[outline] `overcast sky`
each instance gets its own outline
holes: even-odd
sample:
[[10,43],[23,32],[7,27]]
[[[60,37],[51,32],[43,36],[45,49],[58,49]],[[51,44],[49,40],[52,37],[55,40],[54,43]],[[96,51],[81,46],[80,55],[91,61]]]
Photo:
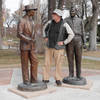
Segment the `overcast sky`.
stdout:
[[[22,0],[7,0],[5,1],[6,7],[7,8],[11,10],[11,14],[12,13],[18,9],[19,7],[20,1]],[[23,4],[25,5],[29,4],[29,0],[23,0]],[[43,3],[47,1],[48,0],[40,0],[42,4]],[[42,1],[43,1],[43,2],[42,3]]]
[[[6,7],[7,8],[11,10],[11,14],[12,13],[18,9],[19,7],[20,0],[7,0],[5,1]],[[29,4],[28,0],[23,0],[23,2],[25,5]]]

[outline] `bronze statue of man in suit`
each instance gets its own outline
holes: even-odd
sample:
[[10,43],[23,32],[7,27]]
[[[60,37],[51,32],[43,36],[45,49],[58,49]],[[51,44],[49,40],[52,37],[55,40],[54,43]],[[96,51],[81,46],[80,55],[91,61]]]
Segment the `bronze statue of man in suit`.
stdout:
[[[35,54],[35,38],[34,27],[34,23],[32,17],[37,9],[32,8],[31,6],[27,5],[24,10],[26,13],[27,14],[23,16],[20,20],[18,24],[18,33],[17,35],[19,39],[20,37],[20,45],[21,57],[22,73],[23,79],[23,83],[26,84],[34,83],[37,79],[37,70],[38,62],[37,58]],[[29,76],[28,63],[28,59],[30,62],[30,66],[31,64],[30,69],[30,79]]]
[[[18,24],[18,31],[17,35],[20,40],[20,44],[21,58],[22,71],[23,83],[18,85],[18,89],[22,91],[34,91],[43,90],[47,88],[47,85],[45,83],[37,81],[37,70],[38,62],[35,52],[35,42],[36,38],[35,40],[34,24],[33,20],[32,16],[33,18],[35,11],[38,9],[34,9],[33,6],[34,5],[27,5],[24,10],[26,13],[20,20]],[[30,70],[29,72],[28,65],[28,59],[30,62]]]
[[[70,80],[73,81],[73,78],[74,79],[79,80],[83,80],[83,77],[81,77],[81,67],[82,51],[82,47],[86,47],[85,43],[86,43],[84,28],[83,20],[77,16],[76,9],[75,7],[71,7],[70,13],[70,17],[65,19],[65,20],[69,25],[72,29],[74,33],[75,36],[74,37],[71,42],[67,45],[66,46],[66,50],[68,62],[69,70],[69,76],[63,80],[66,84],[68,80],[69,82]],[[76,73],[76,79],[74,76],[74,57],[75,57]],[[87,82],[85,81],[82,83],[84,84]],[[73,82],[71,83],[74,84]]]

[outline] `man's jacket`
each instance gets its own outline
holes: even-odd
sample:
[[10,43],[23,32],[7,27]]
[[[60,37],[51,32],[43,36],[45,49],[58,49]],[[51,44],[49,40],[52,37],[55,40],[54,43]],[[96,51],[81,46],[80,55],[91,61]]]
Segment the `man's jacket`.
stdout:
[[29,19],[29,18],[27,15],[22,18],[20,20],[18,24],[17,31],[17,37],[20,38],[20,49],[23,50],[30,50],[35,49],[35,47],[34,40],[35,42],[34,37],[35,39],[34,26],[33,21]]
[[72,18],[70,17],[65,19],[65,20],[69,25],[72,29],[76,37],[77,36],[81,36],[82,38],[83,44],[87,43],[86,42],[85,33],[84,28],[84,24],[82,19],[76,16]]
[[[67,45],[70,41],[71,43],[72,38],[73,40],[74,34],[72,30],[68,24],[62,20],[60,22],[56,23],[55,22],[51,20],[52,21],[50,21],[45,25],[43,35],[44,38],[48,38],[47,47],[50,48],[54,48],[58,50],[60,49],[64,49],[65,45]],[[64,45],[60,46],[57,44],[58,42],[62,41],[64,42]]]

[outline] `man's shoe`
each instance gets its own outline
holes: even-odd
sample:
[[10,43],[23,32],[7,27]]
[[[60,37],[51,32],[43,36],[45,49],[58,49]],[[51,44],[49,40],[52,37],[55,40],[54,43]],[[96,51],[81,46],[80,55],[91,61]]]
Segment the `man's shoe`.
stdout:
[[67,80],[71,80],[75,78],[73,76],[69,76],[68,75]]
[[38,81],[36,80],[31,80],[30,84],[31,83],[38,83]]
[[49,83],[49,80],[41,80],[45,83]]
[[62,84],[63,83],[59,80],[56,80],[56,82],[57,86],[61,86]]
[[75,77],[78,79],[76,80],[82,80],[84,78],[80,76]]
[[30,85],[30,82],[24,82],[25,85]]

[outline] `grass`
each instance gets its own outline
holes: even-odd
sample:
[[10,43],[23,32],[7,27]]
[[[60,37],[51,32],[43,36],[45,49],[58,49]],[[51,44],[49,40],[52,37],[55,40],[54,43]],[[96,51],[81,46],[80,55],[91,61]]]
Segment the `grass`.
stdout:
[[[10,67],[11,68],[18,67],[22,66],[20,64],[20,56],[17,52],[16,50],[0,50],[0,68],[5,68],[6,66],[6,68]],[[100,69],[100,61],[95,61],[83,59],[82,62],[82,66],[83,68],[96,69]],[[84,54],[82,55],[87,56],[100,57],[100,51],[90,52],[87,51],[86,53],[86,51],[82,53]],[[43,67],[44,65],[44,55],[37,55],[39,62],[39,66]],[[63,61],[63,66],[66,67],[64,66],[68,67],[67,57],[64,56]],[[54,63],[51,65],[54,66]]]
[[12,67],[15,66],[13,67],[18,66],[20,65],[20,57],[18,53],[17,54],[16,50],[0,50],[0,68],[8,67]]
[[85,51],[84,53],[83,51],[83,56],[87,56],[96,57],[100,58],[100,51]]
[[84,59],[83,61],[82,59],[82,67],[88,69],[86,68],[91,69],[95,69],[100,70],[100,61],[96,61]]
[[[97,51],[88,51],[84,50],[83,55],[84,56],[88,56],[100,58],[100,44],[97,44]],[[87,46],[88,46],[88,45],[87,44]]]
[[[97,69],[98,70],[99,69],[100,71],[100,61],[96,61],[84,59],[82,59],[82,68],[89,69]],[[64,56],[64,61],[63,66],[68,67],[68,64],[67,57],[65,58]],[[74,63],[75,65],[75,62]]]
[[0,50],[0,64],[6,64],[4,65],[11,64],[16,64],[20,63],[20,57],[16,51],[17,50]]

